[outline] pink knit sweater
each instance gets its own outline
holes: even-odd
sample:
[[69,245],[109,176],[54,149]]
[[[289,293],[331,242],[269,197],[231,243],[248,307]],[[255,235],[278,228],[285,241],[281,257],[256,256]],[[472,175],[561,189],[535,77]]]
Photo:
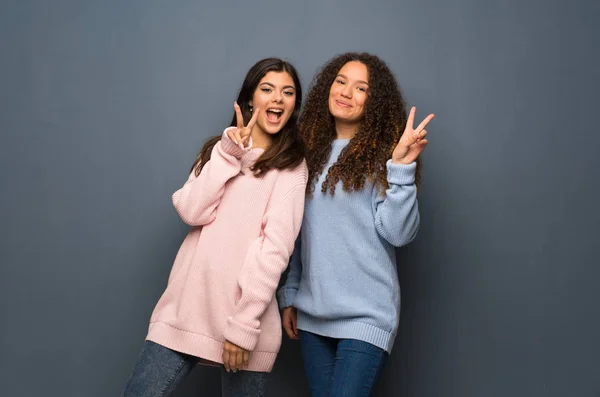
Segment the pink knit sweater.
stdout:
[[262,149],[241,149],[224,134],[220,142],[215,145],[211,157],[197,178],[193,172],[184,186],[173,194],[173,203],[182,220],[193,227],[183,242],[176,257],[166,288],[152,314],[147,339],[174,350],[222,364],[223,342],[227,340],[250,351],[248,371],[270,372],[281,344],[281,321],[275,297],[275,293],[281,274],[285,270],[301,225],[308,172],[305,163],[292,170],[271,170],[261,178],[255,177],[249,169],[262,153]]

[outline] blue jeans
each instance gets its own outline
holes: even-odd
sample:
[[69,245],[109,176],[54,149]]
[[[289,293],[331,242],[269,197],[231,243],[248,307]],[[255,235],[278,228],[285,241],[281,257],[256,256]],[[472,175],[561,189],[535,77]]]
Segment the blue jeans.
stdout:
[[[127,383],[121,397],[165,397],[170,395],[181,382],[192,370],[199,361],[199,358],[174,351],[150,341],[146,341],[132,374]],[[232,372],[226,372],[223,366],[221,374],[222,390],[222,397],[261,397],[265,395],[265,389],[267,373],[246,371]]]
[[334,339],[299,330],[300,340],[304,366],[311,392],[312,397],[369,397],[381,375],[385,362],[388,356],[387,352],[369,343],[351,339]]

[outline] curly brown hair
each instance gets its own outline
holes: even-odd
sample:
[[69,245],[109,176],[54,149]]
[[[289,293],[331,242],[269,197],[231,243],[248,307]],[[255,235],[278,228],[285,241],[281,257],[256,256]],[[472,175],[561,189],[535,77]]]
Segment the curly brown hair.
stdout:
[[[358,131],[341,153],[336,163],[331,166],[320,190],[334,195],[336,185],[341,179],[344,191],[360,191],[367,181],[374,183],[381,192],[388,188],[386,163],[390,158],[395,147],[404,131],[407,120],[406,105],[399,86],[389,67],[379,57],[366,53],[349,52],[335,57],[327,63],[313,79],[299,122],[299,128],[307,146],[307,159],[309,171],[309,181],[306,192],[310,196],[315,190],[315,185],[322,172],[331,152],[332,143],[336,136],[335,123],[329,109],[328,101],[330,89],[341,68],[350,61],[359,61],[367,67],[369,78],[369,94],[365,104],[365,112]],[[417,159],[417,166],[415,180],[418,188],[420,180],[420,159]]]

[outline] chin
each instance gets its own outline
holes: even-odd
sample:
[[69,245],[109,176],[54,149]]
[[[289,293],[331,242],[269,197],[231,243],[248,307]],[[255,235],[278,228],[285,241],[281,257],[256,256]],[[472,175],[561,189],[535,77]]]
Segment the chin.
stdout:
[[344,120],[345,119],[344,115],[340,114],[340,112],[336,111],[330,111],[330,112],[334,119]]
[[351,117],[347,117],[349,116],[342,110],[336,107],[332,107],[334,108],[330,108],[330,114],[336,119],[343,121],[349,121]]
[[356,119],[343,114],[332,114],[333,118],[341,122],[348,123],[352,123],[357,121]]

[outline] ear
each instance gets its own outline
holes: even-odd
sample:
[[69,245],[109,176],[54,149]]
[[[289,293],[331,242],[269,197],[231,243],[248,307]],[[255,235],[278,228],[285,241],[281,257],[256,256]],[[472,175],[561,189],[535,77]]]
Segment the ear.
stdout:
[[250,107],[253,107],[253,104],[251,99],[248,103]]

